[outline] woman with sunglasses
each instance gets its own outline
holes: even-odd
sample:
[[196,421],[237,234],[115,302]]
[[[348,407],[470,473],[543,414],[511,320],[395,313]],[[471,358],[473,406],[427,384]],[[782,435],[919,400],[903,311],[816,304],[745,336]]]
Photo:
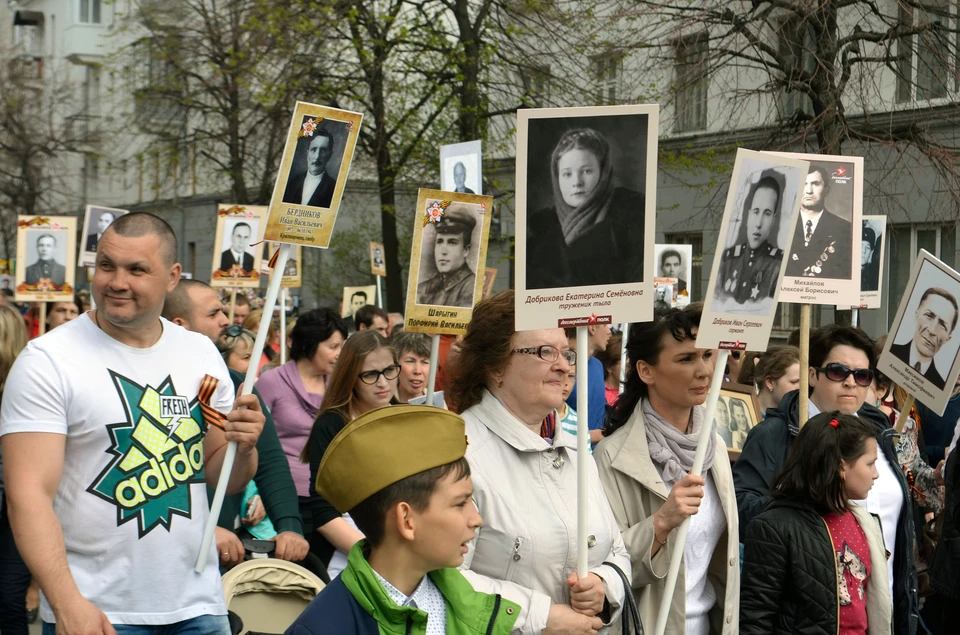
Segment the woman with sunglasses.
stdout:
[[313,426],[301,460],[310,465],[309,500],[301,508],[304,518],[305,535],[310,536],[311,548],[326,566],[336,550],[346,554],[362,534],[315,490],[316,477],[323,455],[337,433],[356,417],[371,410],[390,405],[394,399],[401,368],[393,350],[379,332],[369,329],[353,334],[343,346],[327,387],[322,407]]
[[690,474],[704,419],[704,404],[715,368],[714,351],[695,346],[703,304],[698,303],[656,314],[655,321],[631,324],[627,347],[628,364],[624,391],[608,421],[605,436],[594,452],[600,475],[633,565],[633,591],[644,624],[649,628],[657,621],[666,584],[665,579],[678,528],[689,517],[690,523],[677,585],[668,613],[666,632],[693,635],[737,635],[739,596],[739,549],[735,495],[725,442],[718,433],[709,436],[702,476]]
[[[810,394],[808,408],[810,418],[822,412],[838,411],[844,414],[855,415],[872,426],[879,449],[877,464],[879,476],[866,500],[857,502],[880,518],[887,551],[892,554],[887,563],[894,608],[894,630],[899,635],[913,635],[916,629],[918,606],[916,569],[913,554],[914,544],[913,521],[907,481],[899,469],[895,446],[895,434],[886,416],[872,404],[866,403],[868,390],[873,380],[876,357],[873,341],[861,329],[831,323],[810,333],[809,374]],[[768,503],[774,477],[784,466],[792,444],[800,431],[798,390],[786,394],[777,409],[768,411],[763,423],[751,429],[733,471],[742,534]]]
[[470,543],[461,570],[477,590],[499,594],[522,606],[515,628],[525,634],[594,633],[618,619],[624,596],[624,586],[612,563],[630,579],[630,562],[592,460],[589,464],[588,558],[589,574],[582,581],[577,579],[576,439],[559,426],[557,411],[562,402],[563,378],[576,359],[562,328],[515,332],[514,327],[514,292],[506,291],[478,303],[457,357],[451,363],[448,393],[462,411],[470,444],[466,454],[471,466],[475,501],[485,523]]

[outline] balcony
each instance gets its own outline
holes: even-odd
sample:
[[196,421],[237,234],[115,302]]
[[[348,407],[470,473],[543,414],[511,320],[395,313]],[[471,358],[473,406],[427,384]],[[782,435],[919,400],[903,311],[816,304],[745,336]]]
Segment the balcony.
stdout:
[[67,26],[63,32],[63,56],[75,64],[101,64],[104,56],[109,52],[105,46],[107,30],[103,24],[87,23],[80,23]]
[[9,61],[11,75],[25,81],[38,81],[43,79],[43,71],[44,67],[42,57],[25,55],[17,55]]

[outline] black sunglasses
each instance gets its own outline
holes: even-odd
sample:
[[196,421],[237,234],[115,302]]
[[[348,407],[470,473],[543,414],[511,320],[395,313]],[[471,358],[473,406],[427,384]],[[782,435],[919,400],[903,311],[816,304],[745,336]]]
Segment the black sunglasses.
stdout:
[[856,384],[865,387],[870,385],[874,377],[874,371],[868,368],[852,369],[841,363],[829,363],[825,367],[813,368],[818,374],[823,372],[828,379],[832,381],[839,382],[845,381],[848,376],[852,374]]
[[401,366],[397,364],[393,364],[381,370],[374,370],[363,372],[358,374],[359,379],[364,383],[371,385],[376,384],[379,380],[380,375],[382,375],[389,381],[396,379],[399,375],[401,370]]

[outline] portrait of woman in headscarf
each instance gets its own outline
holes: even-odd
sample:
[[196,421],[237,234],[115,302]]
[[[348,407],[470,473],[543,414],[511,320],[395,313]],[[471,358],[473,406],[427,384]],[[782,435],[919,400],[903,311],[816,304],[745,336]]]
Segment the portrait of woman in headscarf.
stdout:
[[617,185],[610,144],[605,136],[593,129],[583,128],[568,131],[560,139],[550,157],[553,205],[529,214],[527,231],[527,288],[536,289],[638,282],[643,280],[645,201],[644,194]]

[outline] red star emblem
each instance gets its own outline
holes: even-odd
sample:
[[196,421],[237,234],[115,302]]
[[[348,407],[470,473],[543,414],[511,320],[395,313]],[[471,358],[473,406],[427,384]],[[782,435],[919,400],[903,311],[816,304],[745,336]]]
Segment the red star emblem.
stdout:
[[592,313],[589,319],[589,323],[594,324],[598,323],[597,322],[598,318],[595,313]]
[[841,167],[838,167],[836,171],[837,175],[838,176],[842,177],[846,175],[846,170],[844,167],[840,166]]

